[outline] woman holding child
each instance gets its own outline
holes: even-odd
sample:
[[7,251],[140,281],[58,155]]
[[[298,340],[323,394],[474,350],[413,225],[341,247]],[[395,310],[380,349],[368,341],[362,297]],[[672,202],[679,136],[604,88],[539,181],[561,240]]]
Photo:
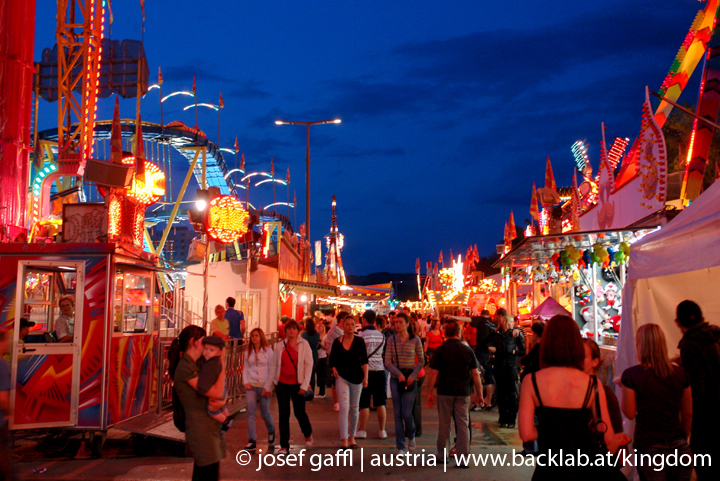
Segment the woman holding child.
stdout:
[[173,341],[168,356],[170,362],[169,373],[174,382],[174,390],[184,410],[185,416],[185,430],[186,440],[194,461],[192,480],[219,480],[219,463],[225,456],[225,441],[221,431],[222,423],[212,418],[208,413],[208,399],[223,399],[223,385],[214,386],[202,396],[196,391],[200,372],[197,362],[203,355],[203,339],[206,335],[205,330],[193,324],[182,330],[178,338]]

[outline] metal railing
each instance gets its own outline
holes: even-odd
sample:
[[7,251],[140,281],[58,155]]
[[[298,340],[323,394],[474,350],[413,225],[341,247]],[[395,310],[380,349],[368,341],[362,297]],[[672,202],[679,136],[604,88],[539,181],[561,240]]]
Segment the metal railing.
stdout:
[[[241,344],[242,340],[236,339],[226,340],[225,363],[225,367],[227,394],[227,404],[229,409],[234,405],[240,402],[245,393],[245,389],[242,380],[244,354],[247,344]],[[158,392],[161,392],[161,401],[158,405],[158,415],[164,409],[172,407],[172,388],[173,384],[168,371],[169,363],[167,353],[173,340],[161,340],[158,347],[159,358],[163,360],[158,365],[161,372],[157,373],[160,384]],[[266,336],[268,343],[273,349],[278,340],[277,333],[272,333]]]

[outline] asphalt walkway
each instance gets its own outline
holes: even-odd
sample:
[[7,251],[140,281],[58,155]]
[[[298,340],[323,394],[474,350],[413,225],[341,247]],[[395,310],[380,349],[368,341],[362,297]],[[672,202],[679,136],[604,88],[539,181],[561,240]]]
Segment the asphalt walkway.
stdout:
[[[435,457],[438,422],[437,410],[426,407],[423,389],[422,436],[416,439],[417,449],[408,456],[399,459],[396,455],[391,399],[388,406],[387,439],[379,440],[376,415],[372,411],[368,427],[368,439],[358,440],[359,450],[340,451],[338,414],[332,410],[332,398],[316,399],[308,404],[308,412],[314,431],[314,445],[306,450],[303,436],[296,421],[291,416],[291,456],[283,460],[268,453],[267,436],[264,424],[258,415],[258,452],[252,456],[241,451],[247,442],[245,414],[239,414],[233,427],[226,435],[228,455],[221,463],[221,478],[228,480],[373,480],[380,478],[391,480],[436,481],[444,477],[455,480],[522,480],[531,478],[533,467],[513,465],[513,452],[523,449],[516,429],[498,428],[497,409],[471,413],[473,427],[469,469],[458,469],[452,456]],[[129,434],[111,429],[101,459],[89,458],[89,450],[76,439],[49,438],[43,432],[29,436],[20,434],[14,454],[18,473],[23,479],[132,480],[174,480],[191,479],[193,460],[182,455],[183,447],[177,443]],[[273,400],[272,413],[277,424],[277,405]],[[518,465],[522,460],[518,455],[515,460]]]

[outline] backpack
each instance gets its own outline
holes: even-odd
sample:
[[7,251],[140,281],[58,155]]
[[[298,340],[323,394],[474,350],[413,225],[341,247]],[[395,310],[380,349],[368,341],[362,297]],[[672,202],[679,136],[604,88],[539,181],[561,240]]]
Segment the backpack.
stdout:
[[173,418],[173,422],[175,426],[179,431],[184,433],[186,428],[185,417],[185,412],[181,402],[176,392],[175,386],[173,386],[172,393]]

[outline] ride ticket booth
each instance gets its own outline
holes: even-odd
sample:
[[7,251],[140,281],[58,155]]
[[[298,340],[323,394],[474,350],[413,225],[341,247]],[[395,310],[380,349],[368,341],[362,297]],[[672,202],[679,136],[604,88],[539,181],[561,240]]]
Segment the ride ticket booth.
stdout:
[[[117,423],[157,409],[160,375],[158,366],[159,314],[155,266],[145,254],[136,255],[112,243],[87,244],[0,244],[0,327],[11,328],[11,380],[9,428],[13,430],[59,427],[90,431],[94,454],[98,454],[104,441],[106,430]],[[33,323],[28,332],[21,330],[19,321],[23,318]]]

